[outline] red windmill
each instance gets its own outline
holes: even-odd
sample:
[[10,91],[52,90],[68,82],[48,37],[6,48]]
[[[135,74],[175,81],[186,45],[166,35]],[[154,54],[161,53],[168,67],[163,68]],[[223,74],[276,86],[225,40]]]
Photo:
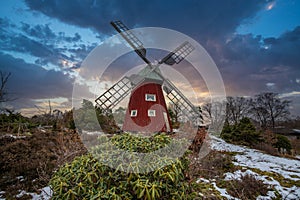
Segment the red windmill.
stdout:
[[120,21],[111,22],[111,24],[131,46],[134,50],[148,65],[139,72],[139,73],[131,75],[130,77],[125,76],[94,101],[104,110],[108,111],[112,109],[131,92],[130,98],[126,112],[123,127],[123,131],[138,132],[146,132],[150,133],[157,132],[172,132],[169,114],[167,110],[166,104],[164,96],[164,91],[169,100],[177,105],[183,114],[193,122],[201,120],[201,111],[196,107],[167,79],[160,72],[159,67],[162,63],[169,65],[177,64],[183,60],[186,56],[194,50],[194,47],[187,41],[171,52],[156,64],[151,63],[146,57],[146,50],[140,40]]

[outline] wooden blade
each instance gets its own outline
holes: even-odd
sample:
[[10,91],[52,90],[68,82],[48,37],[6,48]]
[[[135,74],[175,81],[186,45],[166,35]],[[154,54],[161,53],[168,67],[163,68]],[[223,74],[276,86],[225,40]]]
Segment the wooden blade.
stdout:
[[185,42],[170,53],[159,62],[160,64],[163,63],[170,65],[177,64],[179,63],[188,55],[195,49],[190,43],[186,41],[187,42]]
[[147,64],[151,65],[151,63],[146,57],[146,50],[143,46],[143,44],[128,28],[120,21],[113,21],[115,22],[111,22],[111,24],[121,35],[129,44],[134,50]]

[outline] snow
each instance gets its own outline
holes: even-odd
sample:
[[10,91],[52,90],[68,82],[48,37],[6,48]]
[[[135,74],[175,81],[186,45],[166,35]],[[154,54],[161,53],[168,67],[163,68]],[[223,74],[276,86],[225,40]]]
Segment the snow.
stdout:
[[[237,152],[238,154],[234,156],[234,165],[241,166],[247,168],[255,168],[261,171],[271,172],[282,175],[283,177],[287,179],[296,181],[300,181],[300,161],[295,159],[291,159],[273,156],[271,155],[265,154],[257,150],[242,146],[235,145],[227,143],[221,139],[213,136],[211,138],[211,148],[215,150],[229,152]],[[258,180],[262,180],[266,185],[267,183],[270,187],[272,186],[282,195],[282,199],[300,199],[300,188],[295,186],[295,185],[289,188],[281,186],[279,182],[270,176],[264,176],[252,171],[253,170],[249,169],[243,172],[240,170],[236,171],[233,173],[225,173],[225,180],[239,179],[243,176],[247,174],[251,175]],[[267,196],[260,196],[256,198],[260,200],[270,199],[275,196],[275,191],[269,191]],[[221,195],[227,198],[231,199],[225,191],[225,189],[215,187],[219,192],[220,190]]]
[[19,176],[15,178],[17,179],[21,182],[24,181],[24,177],[23,176]]
[[92,135],[101,135],[105,133],[101,131],[87,131],[83,130],[82,132],[83,134]]
[[300,133],[300,130],[298,129],[292,129],[294,132],[299,133]]
[[205,183],[209,183],[210,181],[201,177],[202,178],[200,178],[195,182],[197,183],[204,182]]
[[49,200],[52,196],[53,192],[49,186],[48,186],[46,187],[45,187],[41,189],[41,193],[39,195],[37,194],[32,195],[33,199],[32,197],[32,200],[38,200],[42,199],[45,200]]
[[52,193],[53,193],[50,187],[49,186],[45,187],[41,189],[41,193],[39,194],[27,192],[23,190],[21,190],[19,194],[15,196],[18,198],[20,198],[25,195],[30,195],[32,196],[32,200],[50,200],[51,196],[52,198]]
[[0,137],[1,138],[10,137],[15,139],[19,139],[26,138],[26,136],[18,136],[10,134],[7,134]]
[[0,200],[4,200],[6,199],[2,198],[2,195],[5,194],[5,191],[0,191]]
[[226,189],[219,188],[214,181],[213,183],[212,183],[216,190],[220,192],[220,195],[227,198],[228,199],[233,200],[237,200],[239,199],[232,196],[227,193]]
[[[242,153],[238,154],[234,157],[235,159],[234,164],[237,165],[247,167],[260,169],[262,171],[274,172],[280,174],[285,178],[293,180],[298,181],[300,180],[300,161],[298,160],[291,159],[273,156],[271,155],[265,154],[257,150],[246,147],[239,146],[237,145],[229,144],[218,138],[214,137],[211,144],[211,148],[219,151],[234,152]],[[299,176],[297,178],[292,176]]]
[[[245,173],[239,170],[232,173],[226,173],[225,180],[231,180],[235,179],[239,180],[242,176],[248,175],[252,175],[256,180],[260,180],[264,183],[268,185],[272,186],[282,195],[283,199],[300,199],[300,188],[298,188],[295,186],[294,186],[290,188],[282,187],[279,182],[274,179],[271,177],[266,176],[262,176],[250,170],[246,170]],[[269,191],[268,196],[259,196],[258,199],[272,199],[272,197],[276,197],[275,195],[275,191]]]

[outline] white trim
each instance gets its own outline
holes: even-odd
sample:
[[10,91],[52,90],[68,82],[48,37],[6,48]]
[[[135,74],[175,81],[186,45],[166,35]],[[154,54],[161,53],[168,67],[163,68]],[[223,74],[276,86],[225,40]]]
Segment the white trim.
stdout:
[[131,110],[130,115],[132,117],[136,117],[137,115],[137,110]]
[[145,94],[145,101],[154,101],[155,103],[156,99],[156,95],[154,94]]
[[148,110],[148,117],[155,117],[156,115],[156,111],[154,110]]
[[167,130],[167,132],[170,132],[171,130],[169,122],[167,113],[165,112],[163,112],[163,115],[165,122]]

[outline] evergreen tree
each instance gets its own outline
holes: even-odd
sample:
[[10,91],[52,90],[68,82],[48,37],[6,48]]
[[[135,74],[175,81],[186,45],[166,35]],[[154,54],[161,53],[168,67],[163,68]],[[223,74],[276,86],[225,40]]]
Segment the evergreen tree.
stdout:
[[225,125],[221,134],[221,136],[225,141],[234,143],[238,143],[246,145],[253,145],[261,141],[261,137],[259,132],[257,132],[254,126],[251,122],[249,118],[244,118],[240,120],[240,122],[236,125],[229,125],[228,123],[226,124]]

